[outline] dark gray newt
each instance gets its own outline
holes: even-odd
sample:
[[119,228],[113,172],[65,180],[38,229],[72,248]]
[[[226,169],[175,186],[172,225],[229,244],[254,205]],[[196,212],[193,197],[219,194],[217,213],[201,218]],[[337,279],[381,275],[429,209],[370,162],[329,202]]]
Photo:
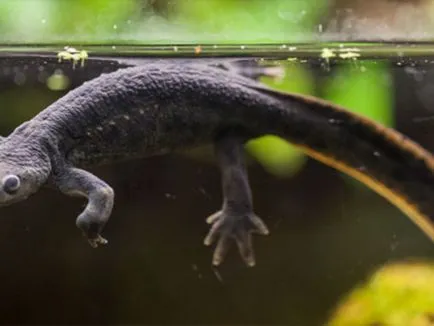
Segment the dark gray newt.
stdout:
[[114,192],[105,182],[83,169],[89,166],[154,155],[190,148],[213,142],[222,175],[223,201],[221,209],[206,220],[212,226],[204,241],[207,246],[217,242],[213,257],[213,265],[222,262],[233,238],[242,257],[249,267],[255,264],[252,242],[252,233],[269,234],[266,224],[253,212],[252,196],[243,159],[243,144],[250,139],[269,134],[277,135],[297,146],[308,155],[359,180],[386,198],[404,212],[434,241],[434,158],[430,153],[400,133],[325,101],[311,97],[275,91],[251,79],[217,67],[192,63],[183,65],[160,62],[119,70],[96,78],[71,91],[27,122],[18,127],[0,143],[0,202],[4,205],[25,199],[45,184],[53,184],[66,195],[79,195],[89,199],[85,208],[75,221],[93,247],[107,243],[101,233],[112,211]]

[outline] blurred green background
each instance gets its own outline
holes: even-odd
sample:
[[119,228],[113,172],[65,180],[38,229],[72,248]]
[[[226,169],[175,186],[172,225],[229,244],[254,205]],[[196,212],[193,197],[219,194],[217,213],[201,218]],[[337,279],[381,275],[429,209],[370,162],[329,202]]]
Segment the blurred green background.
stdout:
[[[105,231],[111,245],[101,250],[91,250],[74,227],[74,220],[84,203],[45,189],[25,202],[1,210],[0,255],[4,259],[0,275],[3,279],[0,324],[128,324],[260,324],[319,325],[325,323],[343,297],[377,268],[391,261],[413,259],[434,260],[434,253],[431,242],[399,211],[370,190],[335,171],[307,158],[282,140],[269,136],[248,143],[247,150],[261,165],[252,160],[249,173],[257,212],[272,230],[268,238],[255,238],[258,266],[249,270],[240,262],[234,247],[224,266],[218,269],[211,268],[211,250],[201,245],[208,228],[204,221],[205,217],[219,209],[221,197],[219,174],[208,149],[196,155],[172,155],[102,167],[92,171],[112,185],[116,192],[116,203],[113,215]],[[148,45],[153,44],[190,45],[236,44],[245,46],[248,53],[248,44],[271,43],[290,47],[296,42],[315,42],[324,32],[337,11],[334,2],[315,0],[181,0],[175,1],[105,0],[1,0],[0,5],[0,40],[3,44],[0,71],[0,134],[5,135],[64,94],[70,88],[54,90],[45,82],[60,71],[77,85],[111,67],[93,65],[91,52],[86,66],[73,69],[70,63],[44,65],[31,59],[12,60],[5,51],[12,45],[53,44],[60,52],[67,44],[82,49],[91,44],[105,44],[112,53],[114,61],[118,60],[117,46],[124,44]],[[416,123],[417,118],[432,116],[429,91],[434,82],[430,60],[423,65],[397,64],[391,60],[367,60],[362,56],[354,60],[319,60],[318,54],[311,60],[299,60],[288,54],[272,61],[285,69],[285,76],[280,79],[263,78],[262,81],[278,89],[322,97],[402,131],[433,151],[434,147],[431,121]]]
[[327,8],[327,2],[323,0],[290,1],[280,0],[261,1],[255,0],[246,1],[216,0],[184,0],[178,1],[156,0],[116,0],[112,1],[98,0],[57,1],[47,0],[3,0],[0,4],[2,34],[0,40],[14,42],[46,42],[55,41],[112,42],[165,43],[169,42],[182,43],[212,42],[223,43],[239,43],[284,42],[298,40],[305,41],[313,25]]

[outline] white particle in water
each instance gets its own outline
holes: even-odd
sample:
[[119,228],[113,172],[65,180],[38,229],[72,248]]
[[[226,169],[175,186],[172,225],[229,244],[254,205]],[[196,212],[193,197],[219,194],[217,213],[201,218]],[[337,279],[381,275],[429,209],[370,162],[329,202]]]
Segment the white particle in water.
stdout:
[[38,82],[43,83],[45,83],[48,77],[48,73],[44,71],[40,71],[38,74],[37,78]]
[[113,26],[113,30],[114,28],[116,30],[118,27],[115,23]]
[[322,50],[321,57],[327,60],[331,58],[336,57],[336,55],[333,51],[333,50],[326,48],[325,48]]
[[19,72],[15,74],[14,79],[14,83],[19,86],[21,86],[26,83],[26,78],[25,74],[24,74],[20,72]]

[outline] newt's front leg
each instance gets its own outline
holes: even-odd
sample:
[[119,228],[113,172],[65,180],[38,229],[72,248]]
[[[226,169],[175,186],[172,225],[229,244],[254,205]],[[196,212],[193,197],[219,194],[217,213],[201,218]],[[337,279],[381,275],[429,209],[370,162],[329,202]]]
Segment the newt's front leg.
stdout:
[[234,134],[221,136],[215,143],[215,149],[222,175],[223,197],[223,205],[221,210],[207,218],[207,223],[212,224],[212,226],[204,241],[205,245],[210,245],[218,239],[216,248],[213,257],[213,264],[218,265],[222,262],[230,245],[230,241],[234,239],[237,245],[242,258],[248,266],[255,266],[255,260],[252,243],[252,233],[257,233],[265,235],[269,233],[268,229],[265,224],[259,217],[254,214],[252,206],[252,197],[247,174],[246,168],[244,164],[244,139]]
[[91,246],[95,248],[100,244],[106,244],[108,241],[99,235],[110,216],[112,210],[114,199],[114,193],[111,187],[101,180],[89,172],[75,168],[68,168],[59,176],[54,180],[57,186],[65,194],[73,196],[77,195],[86,197],[88,202],[83,212],[78,217],[76,221],[77,227],[81,229],[83,233],[87,238]]

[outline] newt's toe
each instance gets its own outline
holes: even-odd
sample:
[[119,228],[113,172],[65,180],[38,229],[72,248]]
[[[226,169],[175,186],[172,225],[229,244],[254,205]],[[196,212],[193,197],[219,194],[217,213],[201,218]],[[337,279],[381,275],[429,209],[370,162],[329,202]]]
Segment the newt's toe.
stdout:
[[108,242],[108,240],[99,235],[96,238],[88,239],[88,241],[92,248],[96,248],[100,245],[106,245]]
[[252,241],[252,233],[256,233],[264,235],[270,234],[269,233],[268,229],[263,221],[259,217],[252,213],[240,216],[228,214],[224,211],[220,211],[208,217],[206,222],[213,225],[204,240],[204,244],[208,246],[214,243],[218,237],[217,245],[214,252],[212,263],[217,266],[222,263],[230,246],[231,239],[234,239],[236,243],[243,261],[249,266],[255,266],[255,259]]

